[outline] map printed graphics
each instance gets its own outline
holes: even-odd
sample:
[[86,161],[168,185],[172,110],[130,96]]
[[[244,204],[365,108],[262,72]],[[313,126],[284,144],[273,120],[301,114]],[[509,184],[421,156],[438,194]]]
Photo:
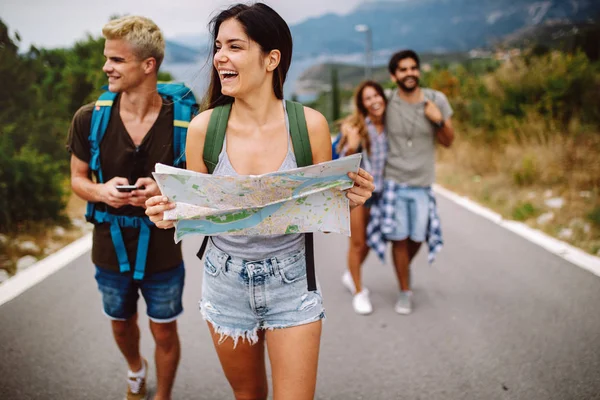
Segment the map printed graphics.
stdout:
[[164,220],[175,220],[175,238],[177,242],[187,235],[193,234],[212,235],[268,235],[323,231],[350,235],[349,203],[344,190],[351,188],[353,183],[346,173],[358,171],[361,158],[360,153],[347,157],[306,167],[260,175],[230,176],[215,176],[157,164],[153,175],[163,195],[176,204],[176,208],[165,212]]

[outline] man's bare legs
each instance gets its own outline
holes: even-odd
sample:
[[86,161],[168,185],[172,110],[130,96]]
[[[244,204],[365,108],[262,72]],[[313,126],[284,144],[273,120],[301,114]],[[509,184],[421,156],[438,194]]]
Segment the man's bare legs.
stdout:
[[[150,320],[150,329],[154,337],[156,346],[155,351],[155,357],[157,376],[157,388],[155,400],[159,400],[170,399],[171,393],[180,356],[180,345],[177,330],[177,326],[176,321],[165,323],[156,323]],[[127,362],[130,371],[136,372],[142,370],[142,359],[139,348],[140,338],[140,331],[137,322],[137,314],[125,321],[112,321],[112,325],[113,335],[120,350]]]
[[127,362],[130,371],[138,371],[142,369],[142,358],[139,350],[140,332],[137,322],[137,313],[134,316],[127,320],[123,321],[111,320],[113,335],[119,349],[125,358]]
[[399,296],[395,306],[395,311],[400,314],[406,315],[412,313],[412,297],[410,277],[410,264],[418,252],[421,245],[421,243],[407,239],[400,241],[393,241],[393,245],[392,249],[393,255],[393,259],[400,289]]
[[155,342],[155,357],[157,381],[157,391],[154,400],[167,400],[171,398],[171,393],[180,357],[180,344],[177,329],[177,323],[174,321],[167,323],[157,323],[150,320],[150,329],[153,335]]
[[401,291],[409,291],[411,286],[410,283],[410,264],[418,252],[422,242],[414,242],[409,239],[399,241],[393,241],[393,245],[392,249],[393,255],[393,260],[398,280],[399,286]]

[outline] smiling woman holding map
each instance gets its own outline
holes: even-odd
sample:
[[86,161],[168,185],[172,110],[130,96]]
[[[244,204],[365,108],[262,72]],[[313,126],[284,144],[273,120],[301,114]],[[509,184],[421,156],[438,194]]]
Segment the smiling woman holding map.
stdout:
[[[313,399],[315,391],[322,318],[324,314],[321,294],[317,285],[311,286],[306,266],[312,252],[312,246],[302,233],[262,236],[236,235],[217,235],[211,237],[205,255],[201,307],[202,316],[207,320],[222,367],[237,399],[266,399],[268,391],[265,363],[265,343],[268,348],[272,371],[274,399]],[[196,117],[189,126],[187,142],[187,169],[202,173],[224,176],[258,175],[276,171],[284,171],[308,164],[317,164],[331,159],[330,135],[326,119],[317,111],[283,100],[283,86],[292,56],[292,39],[288,24],[273,10],[261,2],[251,5],[236,4],[217,15],[211,22],[211,32],[214,40],[212,77],[206,100],[208,109]],[[363,170],[348,175],[355,183],[346,193],[352,208],[365,203],[374,189],[373,178]],[[161,195],[147,200],[147,213],[159,228],[171,228],[174,222],[164,220],[164,212],[176,207]],[[307,129],[308,142],[305,149],[299,149]],[[221,130],[226,133],[224,138],[218,138]],[[210,155],[216,147],[218,156]]]

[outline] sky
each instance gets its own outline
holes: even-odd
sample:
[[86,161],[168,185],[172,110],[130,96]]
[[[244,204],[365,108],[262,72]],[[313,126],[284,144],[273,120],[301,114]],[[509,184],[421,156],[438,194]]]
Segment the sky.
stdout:
[[[96,36],[100,35],[102,27],[112,15],[139,14],[153,19],[162,30],[167,39],[183,35],[207,33],[207,25],[214,12],[241,1],[213,0],[104,0],[99,1],[81,0],[0,0],[0,18],[8,27],[12,37],[18,32],[21,38],[19,46],[22,50],[29,48],[30,43],[42,48],[69,47],[78,40],[85,38],[87,33]],[[348,13],[364,0],[264,0],[291,25],[316,16],[331,12],[342,14]]]

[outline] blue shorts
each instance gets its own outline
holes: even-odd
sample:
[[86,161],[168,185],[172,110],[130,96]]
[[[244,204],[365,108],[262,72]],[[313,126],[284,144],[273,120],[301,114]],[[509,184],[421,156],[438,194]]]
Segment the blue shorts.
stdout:
[[215,332],[221,334],[221,341],[228,337],[233,338],[235,347],[239,339],[246,340],[253,344],[258,341],[258,330],[284,328],[306,324],[320,320],[325,316],[322,297],[319,289],[313,292],[308,291],[304,249],[284,256],[255,261],[246,260],[228,255],[219,249],[211,241],[204,259],[204,270],[200,308],[203,318],[211,323]]
[[395,227],[394,231],[386,235],[387,239],[393,241],[401,241],[409,238],[415,242],[425,242],[427,235],[427,231],[429,219],[429,188],[411,187],[397,187],[395,194],[395,202],[394,217]]
[[182,301],[185,273],[184,264],[182,263],[175,268],[155,273],[146,274],[142,280],[138,281],[133,279],[133,273],[122,273],[109,270],[96,266],[96,272],[95,276],[99,290],[102,294],[103,308],[104,312],[110,319],[122,321],[127,320],[134,316],[137,311],[137,303],[140,290],[147,306],[147,315],[153,321],[159,323],[168,323],[176,319],[183,311]]

